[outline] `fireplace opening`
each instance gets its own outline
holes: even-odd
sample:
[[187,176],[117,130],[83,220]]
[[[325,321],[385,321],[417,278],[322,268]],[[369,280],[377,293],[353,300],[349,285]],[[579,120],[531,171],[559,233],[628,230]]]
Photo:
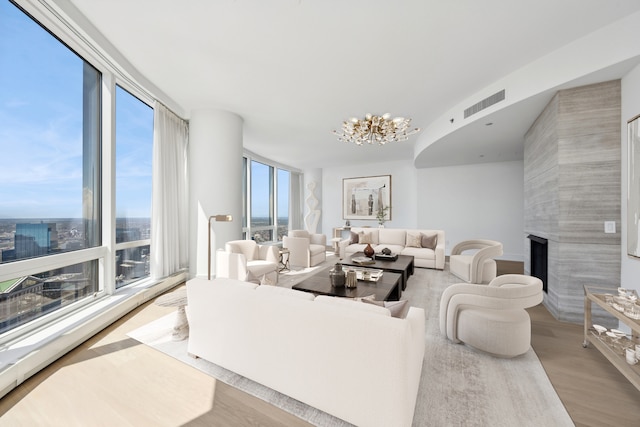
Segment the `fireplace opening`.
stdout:
[[532,235],[529,235],[530,243],[530,265],[531,275],[540,279],[543,284],[543,291],[547,294],[547,264],[548,250],[547,248],[548,240],[544,238]]

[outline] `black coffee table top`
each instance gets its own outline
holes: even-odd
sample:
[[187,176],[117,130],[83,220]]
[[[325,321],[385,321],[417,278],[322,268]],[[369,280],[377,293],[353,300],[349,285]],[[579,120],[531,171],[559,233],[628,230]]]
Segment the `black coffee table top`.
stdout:
[[329,276],[329,270],[333,267],[329,267],[320,271],[314,275],[293,286],[293,289],[309,292],[319,295],[324,295],[354,298],[359,298],[374,295],[376,301],[393,300],[398,300],[400,296],[400,291],[402,275],[397,273],[389,272],[384,272],[381,278],[377,281],[373,282],[358,280],[356,288],[336,287],[332,287]]
[[[359,266],[370,268],[374,268],[393,271],[404,271],[412,268],[414,261],[414,257],[406,255],[399,255],[396,261],[388,260],[373,259],[374,263],[372,264],[362,265],[352,261],[352,258],[365,257],[364,252],[358,252],[344,258],[340,263],[344,265]],[[410,274],[414,273],[412,270]]]
[[387,260],[373,259],[374,263],[365,265],[359,264],[352,261],[353,258],[361,257],[365,257],[364,252],[357,252],[341,260],[341,264],[351,266],[360,266],[369,268],[380,269],[386,272],[400,273],[402,275],[401,284],[401,290],[405,290],[409,276],[413,275],[414,271],[414,256],[404,255],[398,255],[396,260]]

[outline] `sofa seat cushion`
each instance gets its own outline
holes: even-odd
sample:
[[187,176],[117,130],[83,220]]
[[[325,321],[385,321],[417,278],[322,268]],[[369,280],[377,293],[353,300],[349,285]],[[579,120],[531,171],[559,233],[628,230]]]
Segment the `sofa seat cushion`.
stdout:
[[407,247],[398,252],[398,253],[402,255],[413,256],[415,258],[431,260],[435,260],[436,256],[435,251],[430,249],[424,248]]
[[346,249],[347,254],[352,254],[358,252],[363,252],[364,250],[367,246],[366,244],[350,244]]

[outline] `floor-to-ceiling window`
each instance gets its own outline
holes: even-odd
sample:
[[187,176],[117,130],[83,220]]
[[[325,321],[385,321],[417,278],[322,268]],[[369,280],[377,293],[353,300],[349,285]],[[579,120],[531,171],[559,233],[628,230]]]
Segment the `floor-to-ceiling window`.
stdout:
[[149,268],[152,145],[153,141],[153,110],[127,87],[131,82],[119,86],[120,76],[94,56],[81,56],[82,48],[66,34],[63,41],[10,1],[0,0],[0,181],[0,343],[75,310],[80,310],[96,298],[116,292],[117,288],[148,276]]
[[101,103],[101,73],[54,37],[11,3],[2,0],[0,7],[0,156],[2,160],[0,172],[0,333],[24,324],[90,296],[99,291],[98,261],[101,257],[101,173],[100,107]]
[[255,159],[247,154],[243,159],[243,189],[244,193],[243,204],[243,227],[244,237],[254,240],[259,243],[276,243],[282,241],[282,237],[286,235],[291,225],[291,215],[296,215],[300,217],[302,213],[291,209],[292,189],[291,183],[292,171],[284,167],[270,163],[264,159]]
[[152,175],[153,137],[153,109],[119,86],[116,86],[116,192],[116,253],[115,262],[116,288],[149,276]]
[[273,241],[274,231],[275,227],[274,220],[274,167],[252,160],[251,163],[250,188],[251,199],[250,220],[250,235],[252,239],[259,243]]

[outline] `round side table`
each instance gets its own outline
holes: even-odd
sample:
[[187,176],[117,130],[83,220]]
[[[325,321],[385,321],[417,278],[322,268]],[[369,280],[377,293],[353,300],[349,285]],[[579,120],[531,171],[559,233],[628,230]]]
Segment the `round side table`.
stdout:
[[173,328],[172,337],[173,341],[180,341],[186,339],[189,335],[189,328],[188,321],[186,316],[185,307],[187,304],[187,294],[186,287],[173,292],[162,295],[155,300],[155,304],[159,306],[178,307],[176,315],[176,320]]

